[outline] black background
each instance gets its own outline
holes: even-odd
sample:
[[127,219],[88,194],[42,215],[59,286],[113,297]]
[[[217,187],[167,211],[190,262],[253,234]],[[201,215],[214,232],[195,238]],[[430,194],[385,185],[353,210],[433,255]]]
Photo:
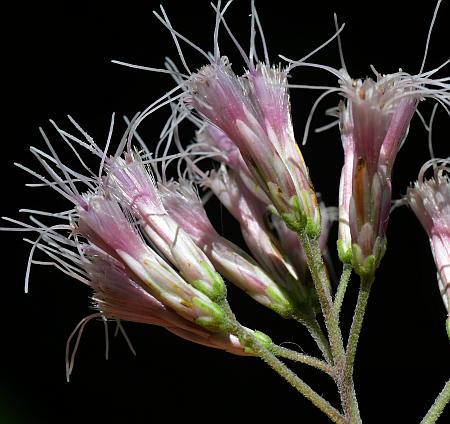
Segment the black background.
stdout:
[[[83,336],[71,382],[65,383],[64,353],[66,339],[78,321],[89,313],[89,292],[84,286],[49,268],[33,267],[29,295],[22,293],[28,248],[17,233],[1,233],[1,278],[0,423],[54,423],[159,422],[165,420],[293,420],[306,423],[326,423],[327,419],[257,359],[236,357],[179,340],[161,328],[132,324],[125,326],[138,354],[135,359],[120,336],[112,341],[110,360],[104,361],[103,324],[90,322]],[[106,138],[111,113],[133,115],[174,86],[169,76],[124,68],[110,63],[111,58],[148,66],[162,67],[165,56],[178,56],[169,34],[152,15],[152,10],[158,8],[158,1],[126,1],[107,5],[87,1],[18,5],[4,15],[3,60],[3,136],[1,152],[1,215],[17,217],[19,207],[59,211],[70,206],[49,190],[23,188],[23,184],[33,179],[11,165],[15,160],[38,169],[26,147],[32,145],[44,147],[37,128],[42,125],[56,141],[47,119],[52,118],[68,129],[67,113],[71,115],[102,144]],[[388,233],[389,248],[381,266],[370,302],[357,357],[355,379],[364,423],[414,423],[422,417],[449,376],[449,345],[444,326],[445,311],[437,290],[435,268],[425,234],[410,211],[404,208],[393,212]],[[328,38],[334,32],[333,11],[348,25],[343,34],[344,52],[350,74],[356,78],[370,75],[369,63],[385,74],[401,68],[413,74],[419,70],[434,1],[413,6],[410,1],[380,1],[369,3],[352,1],[329,5],[323,2],[259,2],[258,6],[273,62],[279,53],[298,59]],[[336,204],[342,153],[337,129],[318,135],[313,133],[303,150],[315,186],[329,204]],[[243,324],[269,332],[276,342],[295,341],[307,353],[317,353],[304,331],[291,323],[286,323],[230,288],[230,300]],[[208,1],[182,2],[167,0],[163,3],[176,28],[206,50],[211,50],[214,15]],[[394,197],[400,196],[429,157],[425,130],[415,116],[408,141],[399,155],[394,176]],[[437,66],[449,57],[448,38],[450,8],[447,0],[440,11],[432,37],[426,70]],[[229,10],[228,21],[244,47],[248,44],[249,0],[236,0]],[[316,93],[292,90],[293,122],[299,139]],[[436,155],[449,155],[449,118],[440,110],[437,117],[434,141]],[[332,383],[305,367],[297,368],[301,376],[333,402],[338,401]],[[295,70],[292,83],[335,84],[334,79],[324,71]],[[155,140],[168,113],[167,109],[152,115],[142,129],[150,144]],[[225,212],[214,206],[214,218],[225,235],[237,241],[236,227]],[[338,48],[335,42],[312,58],[317,62],[339,67]],[[239,73],[243,63],[223,31],[221,48],[231,59]],[[343,327],[348,330],[357,286],[355,281],[344,304]],[[188,47],[182,47],[193,70],[202,65],[203,58]],[[323,111],[337,102],[334,97],[319,108],[312,126],[324,124]],[[431,107],[425,103],[419,108],[429,117]]]

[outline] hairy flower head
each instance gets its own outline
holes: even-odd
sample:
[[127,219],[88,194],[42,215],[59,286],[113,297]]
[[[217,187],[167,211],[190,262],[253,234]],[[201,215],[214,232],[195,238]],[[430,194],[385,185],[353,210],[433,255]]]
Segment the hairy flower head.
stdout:
[[[442,297],[450,318],[449,301],[450,303],[450,176],[450,158],[444,160],[434,159],[424,164],[419,174],[419,177],[412,187],[409,187],[403,201],[411,208],[427,233],[438,272],[438,279]],[[428,179],[424,179],[424,174],[431,165],[434,169],[434,176]]]

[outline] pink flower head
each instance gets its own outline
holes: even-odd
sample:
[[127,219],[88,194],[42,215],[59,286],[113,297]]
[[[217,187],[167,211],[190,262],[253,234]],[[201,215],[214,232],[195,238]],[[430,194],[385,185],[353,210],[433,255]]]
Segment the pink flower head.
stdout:
[[298,231],[306,229],[311,236],[317,236],[320,230],[320,215],[315,195],[305,163],[295,140],[291,121],[289,97],[287,87],[287,72],[280,67],[275,67],[262,63],[255,65],[249,62],[250,69],[241,77],[235,76],[227,59],[224,57],[202,68],[195,74],[191,75],[188,85],[189,89],[189,96],[186,100],[202,117],[225,134],[239,150],[255,182],[262,188],[273,204],[276,210],[289,226]]
[[189,331],[197,330],[201,332],[205,331],[193,323],[183,318],[171,310],[149,293],[145,286],[138,283],[139,279],[133,280],[122,262],[107,254],[92,244],[80,245],[83,254],[81,266],[87,273],[89,277],[88,283],[94,291],[93,299],[95,303],[95,307],[107,318],[171,327],[179,327]]
[[190,341],[227,351],[234,354],[243,355],[250,354],[240,344],[236,337],[228,333],[212,332],[185,319],[167,307],[153,296],[142,286],[130,278],[123,264],[91,245],[87,245],[82,248],[84,254],[82,266],[89,276],[89,284],[94,290],[93,300],[96,308],[107,318],[161,326],[175,334]]
[[378,265],[384,253],[386,244],[386,231],[391,203],[391,176],[395,158],[406,136],[410,121],[416,110],[418,102],[424,97],[434,97],[445,100],[446,91],[426,87],[431,82],[423,76],[412,76],[403,72],[386,75],[377,74],[377,79],[353,80],[342,69],[341,74],[341,90],[347,101],[340,108],[340,126],[345,159],[340,182],[339,226],[339,253],[342,260],[352,262],[357,272],[361,274],[371,274]]
[[[303,274],[297,272],[289,260],[286,252],[282,250],[282,245],[271,232],[265,220],[267,206],[263,203],[250,192],[237,175],[223,166],[218,172],[211,172],[208,178],[204,180],[203,184],[211,189],[222,203],[240,224],[242,234],[250,251],[261,266],[274,280],[279,282],[295,301],[298,309],[303,313],[314,314],[317,303],[316,293],[313,286],[301,278]],[[298,248],[300,248],[297,234],[285,227],[296,239]]]
[[152,295],[186,319],[192,321],[209,329],[217,331],[226,325],[226,321],[223,310],[208,297],[188,283],[157,254],[150,248],[146,244],[136,229],[123,213],[117,202],[97,195],[87,198],[87,208],[79,208],[78,232],[124,264],[125,268],[131,271],[133,277],[142,281]]
[[129,207],[143,224],[143,229],[153,243],[180,272],[186,280],[215,301],[224,297],[226,290],[224,282],[207,257],[184,230],[174,221],[163,205],[157,188],[150,173],[136,154],[127,154],[125,160],[117,159],[109,164],[107,177],[105,179],[106,190],[112,196],[118,199]]
[[160,192],[164,205],[174,219],[192,238],[198,246],[202,249],[222,275],[229,281],[245,291],[258,302],[274,310],[282,316],[290,317],[294,309],[294,305],[285,290],[281,287],[258,265],[256,261],[240,248],[233,243],[218,234],[212,225],[201,201],[193,187],[186,181],[182,180],[178,183],[172,182],[161,185]]
[[[417,180],[413,186],[408,188],[407,193],[404,200],[413,211],[427,233],[438,272],[438,279],[442,297],[450,318],[449,302],[450,300],[450,180],[449,176],[450,172],[450,159],[444,160],[432,160],[424,164],[419,174],[418,182]],[[424,179],[424,174],[432,163],[434,167],[434,177],[427,180]]]

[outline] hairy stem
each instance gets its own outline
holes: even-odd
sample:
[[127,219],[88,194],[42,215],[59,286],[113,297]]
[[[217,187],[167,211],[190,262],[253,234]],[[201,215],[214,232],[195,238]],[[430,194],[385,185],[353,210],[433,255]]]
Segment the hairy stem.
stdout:
[[352,266],[349,264],[344,264],[337,291],[334,300],[333,308],[336,315],[339,320],[340,312],[350,278],[352,270]]
[[313,367],[324,372],[333,377],[335,373],[334,368],[330,365],[323,361],[314,357],[291,350],[277,345],[274,345],[268,350],[278,357],[289,359],[293,361],[305,364]]
[[361,283],[356,306],[354,313],[353,319],[347,344],[346,355],[347,353],[346,361],[345,374],[346,378],[351,377],[353,372],[354,362],[358,343],[367,304],[373,279],[374,278],[367,279],[361,276]]
[[333,358],[333,362],[338,373],[335,379],[340,395],[343,408],[347,418],[353,423],[360,423],[361,421],[353,384],[353,380],[351,377],[347,378],[345,372],[347,360],[347,356],[344,347],[338,317],[335,310],[331,296],[329,279],[317,239],[311,239],[306,234],[299,232],[299,238],[306,255],[308,265],[320,303],[327,331]]
[[355,357],[360,334],[371,287],[373,282],[373,276],[369,278],[361,277],[361,283],[352,323],[346,349],[346,361],[343,382],[343,386],[345,390],[352,389],[348,394],[351,400],[350,403],[350,416],[358,422],[361,422],[359,410],[355,392],[354,390],[353,373]]
[[449,379],[429,410],[423,419],[422,418],[421,424],[434,424],[442,413],[445,407],[450,401],[450,379]]
[[337,365],[344,361],[344,350],[341,332],[333,309],[333,304],[330,291],[330,284],[328,276],[317,240],[308,238],[305,234],[299,232],[299,237],[307,258],[307,261],[315,287],[319,299],[327,330],[334,362]]
[[240,339],[241,343],[251,350],[276,372],[290,384],[300,393],[313,403],[316,407],[327,415],[334,423],[343,424],[348,424],[347,420],[340,414],[341,413],[302,380],[294,373],[259,341],[254,334],[241,326],[237,320],[227,302],[226,301],[221,305],[227,313],[230,321],[230,331]]
[[306,327],[312,337],[316,343],[320,350],[323,356],[328,363],[333,363],[332,352],[331,354],[330,344],[327,338],[319,324],[315,318],[310,319],[306,319],[302,317],[295,317],[296,320]]

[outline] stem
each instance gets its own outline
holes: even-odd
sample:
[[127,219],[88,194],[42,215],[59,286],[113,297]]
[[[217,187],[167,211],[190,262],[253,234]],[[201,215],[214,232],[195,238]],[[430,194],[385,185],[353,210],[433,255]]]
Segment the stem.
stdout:
[[343,268],[338,287],[334,300],[333,308],[336,315],[339,320],[340,313],[341,307],[343,302],[350,278],[352,270],[352,266],[350,264],[344,263]]
[[325,266],[317,240],[308,238],[305,233],[299,233],[299,237],[306,256],[308,265],[320,303],[327,330],[334,362],[336,365],[343,364],[345,360],[345,355],[341,333],[336,316],[333,309],[333,304],[330,291],[330,284]]
[[268,350],[278,357],[285,358],[311,366],[328,374],[333,377],[335,372],[333,367],[321,360],[314,357],[297,352],[277,345],[274,345]]
[[330,283],[319,245],[317,239],[310,239],[304,232],[298,232],[299,238],[306,255],[308,265],[320,303],[327,331],[334,363],[338,373],[335,379],[340,394],[342,405],[347,418],[357,423],[361,423],[358,407],[354,390],[353,379],[350,377],[346,378],[345,372],[347,360],[337,315],[334,309],[330,291]]
[[343,424],[348,424],[347,420],[327,401],[316,392],[293,372],[271,352],[261,344],[254,334],[243,328],[237,320],[227,302],[225,300],[221,305],[227,314],[230,320],[230,329],[232,333],[236,335],[245,346],[249,348],[276,372],[290,384],[300,393],[313,403],[316,407],[326,414],[334,423]]
[[426,415],[421,422],[421,424],[434,424],[437,420],[450,400],[450,379],[449,379],[429,410]]
[[333,361],[332,354],[330,349],[330,345],[327,338],[319,324],[315,318],[310,319],[306,319],[302,317],[297,317],[296,315],[295,319],[307,328],[307,329],[319,348],[322,354],[328,363],[332,363]]
[[372,275],[370,278],[361,277],[361,282],[357,302],[354,313],[353,319],[347,344],[346,355],[346,361],[344,373],[343,384],[344,390],[350,390],[347,395],[350,399],[349,406],[350,406],[349,410],[350,416],[358,422],[361,422],[359,410],[355,392],[354,390],[353,373],[354,364],[357,347],[362,327],[365,312],[371,288],[374,279]]
[[369,278],[361,277],[361,283],[356,306],[351,327],[346,350],[347,356],[346,360],[345,377],[348,378],[352,377],[355,357],[356,352],[363,321],[373,279],[373,277]]

